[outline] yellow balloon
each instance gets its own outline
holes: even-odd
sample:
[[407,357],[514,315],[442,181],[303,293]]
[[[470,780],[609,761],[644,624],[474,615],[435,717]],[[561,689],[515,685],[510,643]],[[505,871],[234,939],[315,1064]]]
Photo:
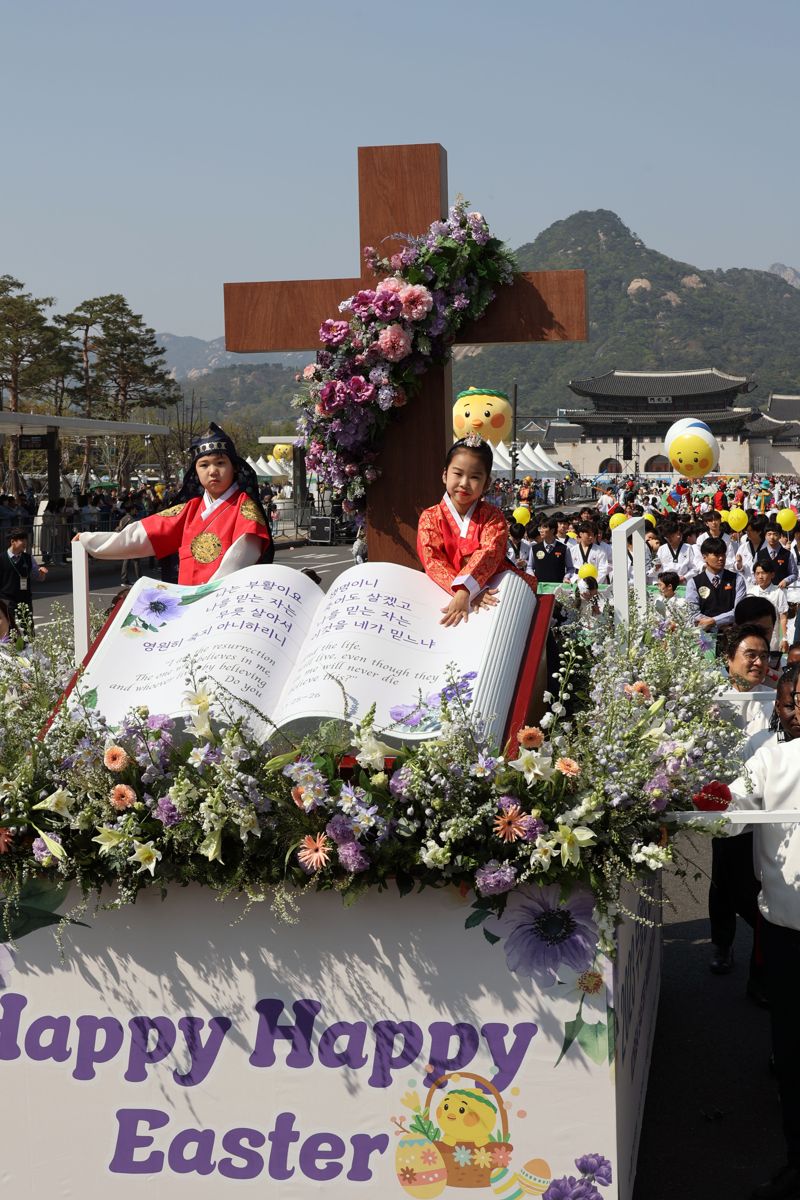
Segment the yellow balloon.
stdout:
[[453,407],[453,430],[455,438],[459,439],[471,434],[477,434],[494,445],[511,438],[513,427],[513,409],[505,393],[471,386],[467,391],[460,392]]
[[273,451],[273,456],[278,462],[285,463],[291,462],[293,453],[291,445],[285,444],[275,444]]
[[609,528],[613,530],[614,529],[625,522],[629,518],[623,513],[614,513],[609,520]]
[[591,578],[598,579],[598,574],[596,566],[594,564],[587,562],[580,567],[578,571],[578,578],[581,579]]
[[657,523],[655,515],[650,512],[644,513],[645,521],[655,527]]
[[514,510],[512,515],[515,522],[522,525],[527,525],[531,518],[531,514],[530,509],[524,506],[521,506]]
[[790,532],[796,526],[798,518],[793,509],[786,508],[779,511],[776,517],[776,521],[785,532]]
[[739,508],[730,511],[728,518],[728,524],[731,529],[736,532],[741,532],[747,527],[748,521],[748,515],[743,509]]
[[730,514],[729,510],[719,510],[719,514],[723,522],[729,522]]

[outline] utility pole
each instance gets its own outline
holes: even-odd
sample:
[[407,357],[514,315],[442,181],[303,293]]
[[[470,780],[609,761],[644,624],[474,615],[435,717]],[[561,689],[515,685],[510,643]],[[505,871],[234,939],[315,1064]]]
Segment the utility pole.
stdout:
[[513,384],[512,401],[512,440],[510,449],[511,465],[511,478],[512,500],[515,498],[516,481],[519,447],[517,439],[517,419],[518,397],[518,386],[516,380]]

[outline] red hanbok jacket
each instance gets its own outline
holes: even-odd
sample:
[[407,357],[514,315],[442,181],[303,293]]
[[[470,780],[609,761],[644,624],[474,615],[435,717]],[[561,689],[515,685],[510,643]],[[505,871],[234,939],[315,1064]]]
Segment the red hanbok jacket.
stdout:
[[224,554],[242,535],[253,534],[269,545],[271,538],[258,507],[244,491],[238,491],[221,502],[204,520],[202,498],[196,498],[142,519],[141,523],[153,548],[154,555],[159,558],[178,553],[180,560],[178,580],[180,584],[196,585],[210,580],[217,570]]
[[[480,499],[462,519],[449,497],[445,495],[439,504],[423,511],[419,518],[417,547],[418,555],[427,575],[450,595],[461,586],[465,587],[473,599],[486,588],[493,576],[507,569],[522,574],[506,556],[509,525],[498,508]],[[534,576],[523,575],[534,590],[536,585]]]

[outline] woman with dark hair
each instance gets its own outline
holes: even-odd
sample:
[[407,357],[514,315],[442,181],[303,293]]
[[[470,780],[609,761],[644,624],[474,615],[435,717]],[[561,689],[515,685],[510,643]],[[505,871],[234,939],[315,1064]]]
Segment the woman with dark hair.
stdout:
[[241,568],[272,560],[274,551],[266,515],[260,500],[255,472],[237,453],[233,441],[218,425],[211,423],[206,431],[193,441],[190,448],[192,460],[181,487],[162,511],[133,522],[116,533],[81,533],[77,538],[93,557],[110,559],[155,557],[162,558],[178,553],[180,560],[178,583],[195,585],[228,575]]
[[[454,442],[447,454],[442,478],[445,486],[445,494],[439,504],[423,511],[419,518],[417,547],[419,557],[427,575],[452,597],[443,611],[442,624],[448,627],[467,620],[471,608],[493,602],[486,590],[493,577],[503,570],[517,570],[507,557],[508,525],[498,508],[482,500],[491,483],[493,456],[490,444],[475,434]],[[525,575],[526,579],[535,587],[532,575]]]

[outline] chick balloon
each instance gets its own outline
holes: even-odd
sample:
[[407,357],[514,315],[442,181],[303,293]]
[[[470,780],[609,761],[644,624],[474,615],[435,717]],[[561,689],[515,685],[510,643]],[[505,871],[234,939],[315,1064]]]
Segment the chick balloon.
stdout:
[[673,424],[668,431],[665,440],[665,451],[673,468],[688,478],[699,479],[712,470],[718,461],[719,449],[716,439],[708,426],[702,422],[691,418],[685,418]]
[[475,433],[495,445],[511,438],[513,427],[513,411],[507,395],[500,391],[471,387],[464,391],[460,392],[453,407],[453,430],[456,440]]

